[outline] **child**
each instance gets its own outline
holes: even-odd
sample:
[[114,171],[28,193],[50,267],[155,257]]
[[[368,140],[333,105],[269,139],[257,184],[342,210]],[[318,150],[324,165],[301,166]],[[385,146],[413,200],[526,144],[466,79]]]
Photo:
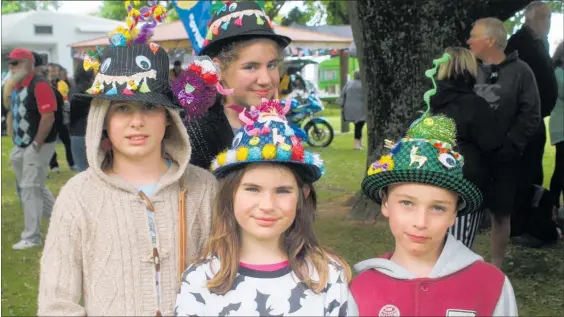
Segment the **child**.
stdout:
[[313,226],[316,208],[316,193],[312,184],[322,176],[323,163],[318,155],[305,150],[286,121],[285,115],[290,105],[282,110],[279,101],[265,101],[257,108],[240,112],[240,118],[246,125],[236,133],[231,149],[219,154],[212,164],[212,168],[219,181],[219,188],[212,223],[211,237],[199,260],[190,266],[184,274],[175,312],[176,316],[222,316],[226,315],[251,316],[293,315],[298,316],[347,316],[356,314],[356,307],[348,289],[350,269],[343,259],[318,243]]
[[[112,44],[101,52],[87,56],[85,65],[100,69],[88,94],[92,101],[88,117],[85,140],[89,168],[71,179],[61,190],[56,201],[41,262],[41,271],[38,304],[39,315],[122,316],[172,315],[181,273],[186,269],[187,260],[195,259],[208,239],[211,220],[211,204],[216,182],[212,174],[188,163],[191,151],[189,139],[170,90],[168,76],[169,62],[167,52],[154,43],[145,44],[140,36],[150,31],[144,27],[137,38],[128,38],[120,31],[111,36]],[[163,8],[156,5],[152,8],[144,8],[148,12],[160,12]],[[144,24],[150,27],[155,20]]]
[[[442,116],[430,117],[427,112],[411,126],[406,136],[396,144],[389,144],[391,155],[384,155],[369,167],[368,174],[362,182],[363,192],[382,206],[382,214],[389,219],[391,230],[395,240],[395,250],[382,257],[363,261],[354,266],[359,275],[351,283],[351,290],[362,316],[517,316],[517,308],[512,287],[506,276],[494,266],[487,263],[447,232],[448,228],[453,225],[457,216],[475,211],[482,202],[481,194],[473,184],[464,178],[462,173],[463,157],[455,151],[455,124],[451,119]],[[433,90],[425,96],[428,107]],[[425,73],[432,77],[436,68]],[[434,62],[440,63],[449,57]]]
[[234,135],[241,126],[237,112],[229,106],[235,104],[242,107],[259,106],[262,98],[271,99],[277,99],[280,76],[281,62],[284,58],[284,49],[290,44],[291,38],[275,33],[270,17],[264,12],[264,1],[215,1],[212,7],[211,18],[203,47],[199,54],[208,56],[219,65],[222,73],[221,80],[223,87],[234,90],[231,94],[217,99],[204,117],[198,120],[192,120],[186,125],[194,150],[190,163],[206,169],[210,168],[211,162],[216,156],[231,145]]

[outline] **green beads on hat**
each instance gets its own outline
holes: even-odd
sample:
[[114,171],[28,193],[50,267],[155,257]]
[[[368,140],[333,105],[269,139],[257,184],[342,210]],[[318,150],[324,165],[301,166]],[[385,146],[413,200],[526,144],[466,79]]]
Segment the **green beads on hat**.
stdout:
[[432,139],[442,141],[454,145],[456,141],[456,126],[454,120],[443,115],[429,116],[427,115],[414,122],[407,132],[407,138]]

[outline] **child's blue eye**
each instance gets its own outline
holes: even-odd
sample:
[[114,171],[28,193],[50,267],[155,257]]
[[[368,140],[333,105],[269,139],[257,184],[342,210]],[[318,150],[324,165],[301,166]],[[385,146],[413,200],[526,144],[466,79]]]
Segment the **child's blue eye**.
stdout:
[[124,104],[125,105],[119,105],[114,108],[114,111],[119,112],[125,112],[129,110],[130,108],[129,106]]
[[445,212],[446,210],[446,208],[442,206],[434,206],[433,209],[435,211],[441,212]]
[[268,66],[269,69],[274,69],[278,67],[278,63],[276,62],[272,62],[274,63],[270,63]]
[[399,202],[401,205],[407,206],[411,206],[412,204],[412,202],[411,201],[403,200]]
[[258,192],[259,190],[257,188],[253,187],[249,187],[245,188],[246,191],[253,192]]
[[148,111],[154,110],[158,108],[158,106],[151,104],[145,104],[143,108],[145,110],[150,110]]
[[243,69],[248,70],[254,70],[257,68],[253,65],[247,65],[243,67],[245,68]]
[[290,190],[284,189],[279,189],[278,188],[277,193],[281,194],[285,194],[290,193]]

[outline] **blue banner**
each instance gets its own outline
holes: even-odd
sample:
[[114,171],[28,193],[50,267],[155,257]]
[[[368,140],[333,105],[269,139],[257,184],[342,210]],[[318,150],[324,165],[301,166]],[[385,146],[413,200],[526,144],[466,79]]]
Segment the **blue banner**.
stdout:
[[191,42],[194,50],[197,54],[202,50],[207,30],[207,25],[211,17],[210,9],[212,5],[212,1],[180,1],[176,0],[172,2],[177,11],[178,15],[184,26]]

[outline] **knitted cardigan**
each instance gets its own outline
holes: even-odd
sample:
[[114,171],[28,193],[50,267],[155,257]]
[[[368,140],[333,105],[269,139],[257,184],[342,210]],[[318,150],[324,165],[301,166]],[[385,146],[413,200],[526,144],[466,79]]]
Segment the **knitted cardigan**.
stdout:
[[[118,177],[106,174],[100,168],[103,156],[100,144],[105,117],[109,107],[109,102],[94,99],[88,118],[86,137],[87,155],[90,166],[88,170],[73,177],[61,190],[54,207],[42,256],[38,302],[38,315],[55,315],[96,316],[155,315],[158,306],[155,280],[153,250],[149,233],[146,206],[135,187]],[[214,199],[216,181],[212,174],[188,163],[191,152],[189,139],[179,115],[174,111],[169,111],[173,121],[169,127],[170,136],[165,139],[165,152],[169,154],[174,162],[159,182],[151,198],[154,207],[159,243],[161,281],[161,312],[163,316],[172,315],[179,284],[179,274],[177,256],[179,181],[182,176],[188,189],[186,197],[187,249],[188,260],[195,258],[206,243],[210,232],[212,203]]]

